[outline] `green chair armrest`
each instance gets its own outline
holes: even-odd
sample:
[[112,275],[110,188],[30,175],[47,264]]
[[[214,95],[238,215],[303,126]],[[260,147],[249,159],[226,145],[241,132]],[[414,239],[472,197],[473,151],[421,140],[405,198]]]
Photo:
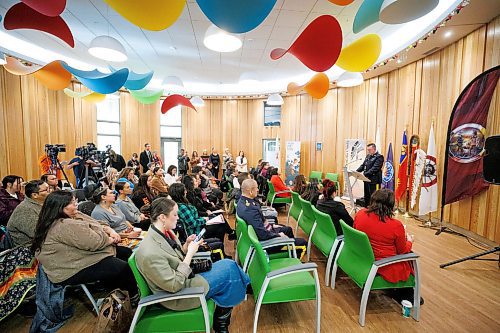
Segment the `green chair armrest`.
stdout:
[[414,253],[409,253],[405,254],[397,255],[394,256],[378,260],[373,263],[374,266],[380,267],[387,266],[387,265],[399,262],[409,261],[413,261],[419,258],[419,255],[418,255]]
[[291,193],[291,190],[281,190],[283,191],[277,191],[273,193],[275,194],[290,193]]
[[269,279],[275,278],[280,276],[289,274],[291,273],[309,271],[316,270],[317,268],[317,264],[313,263],[303,263],[305,264],[300,264],[294,265],[276,270],[268,273],[266,277]]
[[292,238],[277,237],[268,240],[262,241],[260,242],[262,246],[263,250],[264,249],[272,247],[279,246],[294,245],[296,241]]
[[150,305],[170,300],[190,298],[199,298],[200,296],[204,296],[204,287],[192,287],[190,288],[185,288],[180,291],[175,293],[163,292],[159,292],[145,297],[140,299],[139,306],[145,306]]

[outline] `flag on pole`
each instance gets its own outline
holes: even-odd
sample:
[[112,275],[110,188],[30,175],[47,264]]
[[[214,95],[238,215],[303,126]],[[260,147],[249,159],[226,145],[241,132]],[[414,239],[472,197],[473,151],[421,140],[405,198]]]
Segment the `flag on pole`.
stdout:
[[424,172],[420,195],[419,206],[419,215],[424,215],[428,213],[436,211],[438,206],[438,196],[437,173],[437,167],[436,152],[434,132],[433,126],[431,126],[429,137],[427,155],[424,168]]
[[407,157],[408,146],[406,130],[405,129],[403,136],[399,166],[397,181],[396,187],[395,196],[396,201],[399,201],[406,192],[407,188],[408,178],[408,155]]
[[426,158],[426,152],[419,148],[413,154],[415,155],[415,159],[413,161],[413,172],[411,181],[410,194],[410,206],[412,210],[416,203],[418,191],[420,186],[421,180],[424,170]]
[[394,191],[394,165],[393,158],[392,143],[390,143],[389,146],[386,158],[383,169],[382,188],[386,188],[391,190]]

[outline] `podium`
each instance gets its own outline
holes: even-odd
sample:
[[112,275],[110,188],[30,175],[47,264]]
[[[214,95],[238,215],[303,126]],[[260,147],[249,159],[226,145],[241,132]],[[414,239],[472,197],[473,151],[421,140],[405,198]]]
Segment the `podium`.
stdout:
[[[361,173],[357,171],[349,171],[345,165],[344,167],[344,179],[348,180],[346,181],[348,192],[349,199],[350,203],[350,208],[349,214],[352,214],[353,211],[356,212],[360,209],[356,207],[353,195],[352,190],[353,185],[359,180],[365,182],[369,182],[370,180]],[[354,177],[355,179],[354,183],[352,184],[351,185],[350,177]]]

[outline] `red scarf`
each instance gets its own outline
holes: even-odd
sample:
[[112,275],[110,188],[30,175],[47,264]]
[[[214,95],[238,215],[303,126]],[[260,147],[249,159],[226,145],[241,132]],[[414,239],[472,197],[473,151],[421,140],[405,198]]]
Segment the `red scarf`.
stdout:
[[173,240],[176,240],[176,236],[175,235],[172,231],[168,230],[165,230],[164,234],[165,236],[166,237]]

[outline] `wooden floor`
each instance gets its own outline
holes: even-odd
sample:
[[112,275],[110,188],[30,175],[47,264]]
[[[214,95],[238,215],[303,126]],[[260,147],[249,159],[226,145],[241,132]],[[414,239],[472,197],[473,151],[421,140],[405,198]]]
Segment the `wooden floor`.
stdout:
[[[361,328],[358,323],[358,316],[361,291],[349,278],[342,276],[337,279],[336,290],[324,286],[324,272],[326,264],[324,257],[313,246],[312,261],[317,263],[320,276],[322,305],[321,314],[321,332],[359,332],[363,331],[384,332],[476,332],[481,333],[500,332],[500,270],[497,262],[479,261],[470,261],[458,264],[445,269],[439,268],[439,264],[482,251],[469,244],[465,238],[449,234],[434,235],[434,231],[420,226],[420,222],[408,218],[405,223],[409,232],[415,235],[414,251],[420,255],[422,278],[422,294],[426,303],[422,306],[420,323],[402,316],[400,306],[396,302],[380,293],[373,293],[370,297],[367,311],[365,328]],[[259,332],[313,332],[315,325],[315,303],[311,301],[262,306],[259,323]],[[96,317],[89,311],[87,299],[71,297],[76,307],[75,316],[58,332],[91,332]],[[234,309],[230,328],[232,332],[251,332],[253,322],[254,298],[250,295],[247,300]],[[0,323],[0,332],[28,332],[31,320],[17,314]],[[231,254],[233,247],[231,241],[226,246]],[[285,218],[280,215],[280,222],[284,222]],[[499,258],[492,255],[489,258]]]

